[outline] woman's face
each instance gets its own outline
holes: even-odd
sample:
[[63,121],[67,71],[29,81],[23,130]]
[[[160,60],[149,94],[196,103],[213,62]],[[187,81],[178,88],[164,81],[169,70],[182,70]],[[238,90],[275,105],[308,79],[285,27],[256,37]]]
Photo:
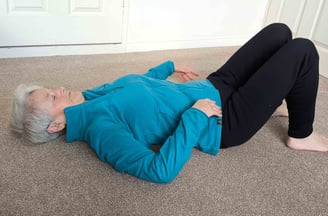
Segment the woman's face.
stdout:
[[62,118],[66,119],[65,117],[64,110],[65,108],[83,103],[85,100],[81,92],[77,91],[69,91],[67,90],[63,87],[57,87],[59,88],[49,89],[45,88],[39,89],[36,90],[31,93],[29,97],[30,102],[32,102],[33,106],[45,111],[52,117],[55,119],[58,118]]

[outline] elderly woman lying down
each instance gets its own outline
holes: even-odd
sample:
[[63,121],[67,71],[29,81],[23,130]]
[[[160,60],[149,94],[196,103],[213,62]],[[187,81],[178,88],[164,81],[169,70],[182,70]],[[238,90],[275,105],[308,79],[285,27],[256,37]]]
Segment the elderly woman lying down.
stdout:
[[[312,42],[306,39],[292,39],[291,31],[286,25],[276,23],[264,28],[243,46],[221,67],[217,71],[210,74],[205,80],[197,81],[192,80],[198,74],[189,67],[176,65],[171,61],[165,62],[141,75],[129,75],[122,77],[111,83],[107,83],[83,92],[66,90],[62,87],[50,89],[32,85],[31,86],[21,85],[16,90],[11,117],[11,128],[25,137],[27,141],[35,143],[47,142],[66,132],[66,142],[83,141],[88,143],[100,159],[110,164],[118,171],[127,173],[145,180],[160,183],[169,183],[177,176],[192,154],[192,149],[196,148],[208,154],[216,155],[220,149],[239,145],[250,139],[276,111],[289,116],[289,122],[287,146],[297,150],[328,151],[328,138],[313,132],[313,126],[318,80],[318,54]],[[179,84],[165,80],[174,72],[185,82]],[[159,151],[152,151],[151,145],[161,144]],[[288,109],[280,106],[285,99]]]

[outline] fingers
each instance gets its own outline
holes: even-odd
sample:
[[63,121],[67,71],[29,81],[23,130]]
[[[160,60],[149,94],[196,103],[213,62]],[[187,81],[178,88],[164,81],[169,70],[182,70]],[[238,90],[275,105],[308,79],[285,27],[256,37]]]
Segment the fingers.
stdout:
[[221,118],[222,114],[221,109],[220,107],[216,105],[215,101],[210,100],[208,103],[209,103],[209,105],[213,112],[212,113],[213,115],[220,116]]
[[199,76],[198,73],[194,72],[196,73],[188,72],[176,72],[177,75],[182,82],[185,82],[190,81],[195,79],[195,76]]
[[189,81],[194,80],[194,77],[188,74],[189,73],[184,73],[180,72],[176,74],[178,74],[178,76],[182,82],[186,82]]
[[190,67],[186,67],[185,69],[185,73],[188,74],[190,74],[190,76],[199,76],[199,74],[191,68]]
[[195,76],[199,76],[199,73],[193,70],[189,72],[191,73]]
[[182,82],[186,82],[192,80],[194,80],[194,78],[199,76],[199,74],[191,68],[186,66],[180,65],[176,65],[175,68],[175,72],[178,76]]
[[211,108],[213,111],[213,115],[220,116],[221,118],[222,115],[221,108],[215,104],[214,104],[210,106],[212,107]]
[[200,99],[202,100],[198,100],[193,106],[195,108],[200,110],[205,113],[208,117],[214,116],[218,116],[220,117],[222,116],[222,112],[220,107],[216,105],[216,102],[212,100],[208,99]]

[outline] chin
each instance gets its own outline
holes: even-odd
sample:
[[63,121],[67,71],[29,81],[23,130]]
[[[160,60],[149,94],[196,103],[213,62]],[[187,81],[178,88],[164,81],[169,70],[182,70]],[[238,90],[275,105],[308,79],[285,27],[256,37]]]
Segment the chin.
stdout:
[[75,105],[79,104],[84,102],[85,100],[81,92],[71,92],[71,100],[74,104]]

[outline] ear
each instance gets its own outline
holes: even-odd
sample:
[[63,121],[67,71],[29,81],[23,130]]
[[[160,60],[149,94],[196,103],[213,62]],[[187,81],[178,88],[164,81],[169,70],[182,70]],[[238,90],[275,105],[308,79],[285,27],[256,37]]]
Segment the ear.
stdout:
[[59,132],[65,128],[66,124],[63,122],[58,121],[54,121],[52,122],[51,122],[47,129],[47,132],[51,134],[54,133]]

